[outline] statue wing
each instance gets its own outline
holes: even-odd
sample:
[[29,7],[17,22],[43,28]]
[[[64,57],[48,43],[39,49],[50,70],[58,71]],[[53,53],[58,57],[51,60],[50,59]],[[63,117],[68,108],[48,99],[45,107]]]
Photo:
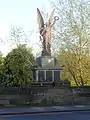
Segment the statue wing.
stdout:
[[53,9],[53,11],[51,13],[47,22],[48,25],[52,25],[52,19],[55,9]]
[[37,7],[37,18],[39,27],[40,33],[41,34],[44,28],[44,21],[39,9]]
[[49,18],[46,24],[46,33],[45,37],[46,41],[46,49],[48,54],[51,55],[51,35],[52,23],[52,19],[54,11],[55,10],[53,10],[49,17]]

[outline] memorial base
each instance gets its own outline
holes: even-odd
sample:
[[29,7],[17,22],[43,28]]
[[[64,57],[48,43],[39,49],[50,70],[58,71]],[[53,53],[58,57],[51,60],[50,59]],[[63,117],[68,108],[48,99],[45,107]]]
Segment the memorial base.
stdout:
[[37,68],[33,70],[33,81],[42,82],[60,82],[60,72],[62,69],[62,67],[58,67],[60,68],[56,67],[56,59],[54,57],[48,56],[40,56],[42,57],[38,57],[36,60],[37,64]]
[[39,82],[59,82],[60,80],[60,73],[61,69],[37,69],[33,71],[33,80]]

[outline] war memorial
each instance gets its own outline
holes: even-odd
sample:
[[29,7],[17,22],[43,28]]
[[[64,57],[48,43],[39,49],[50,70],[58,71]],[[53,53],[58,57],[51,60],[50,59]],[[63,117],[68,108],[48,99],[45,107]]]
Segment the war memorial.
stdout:
[[54,9],[52,12],[50,16],[49,17],[48,21],[45,23],[44,24],[44,20],[39,9],[37,7],[37,16],[39,29],[40,37],[39,35],[40,40],[42,43],[42,49],[41,56],[36,59],[37,64],[37,68],[33,71],[33,80],[39,82],[60,82],[60,73],[62,69],[62,67],[56,67],[56,60],[57,62],[56,58],[51,55],[51,48],[52,32],[52,28],[55,23],[59,18],[58,17],[53,15],[54,13]]
[[[14,88],[12,89],[10,94],[4,93],[4,90],[3,93],[5,94],[0,94],[0,102],[4,103],[4,105],[4,106],[0,108],[0,120],[46,120],[81,120],[79,119],[86,120],[90,120],[90,96],[85,96],[85,91],[86,91],[90,90],[90,87],[87,87],[83,89],[71,88],[72,89],[69,88],[70,86],[63,88],[61,88],[60,83],[61,79],[60,76],[60,72],[64,69],[61,67],[57,67],[56,64],[57,61],[56,58],[51,55],[51,31],[52,27],[59,18],[57,16],[53,17],[54,21],[52,19],[53,14],[54,10],[51,14],[47,22],[45,24],[39,9],[37,7],[37,14],[39,30],[40,35],[40,39],[42,43],[42,49],[41,56],[36,59],[37,65],[37,66],[33,71],[33,82],[36,82],[41,84],[41,86],[30,86],[26,91],[26,88],[16,88],[14,89],[20,92],[15,93],[14,91],[13,93]],[[60,86],[49,86],[47,85],[50,83],[58,84]],[[78,93],[82,92],[80,91],[81,89],[84,93],[83,95],[82,93],[80,97],[77,93],[78,91]],[[35,105],[33,106],[31,106],[31,104],[33,101]],[[15,102],[10,102],[13,97],[14,101]],[[39,105],[38,107],[36,103],[39,103]],[[59,104],[54,104],[54,103],[58,103]],[[6,100],[8,100],[8,102],[5,101]],[[24,105],[24,106],[22,105],[23,103]],[[42,106],[39,106],[41,105],[42,103]],[[45,84],[44,86],[42,85]],[[41,97],[40,95],[41,92]],[[5,104],[4,101],[6,102]],[[16,104],[17,102],[17,106]]]

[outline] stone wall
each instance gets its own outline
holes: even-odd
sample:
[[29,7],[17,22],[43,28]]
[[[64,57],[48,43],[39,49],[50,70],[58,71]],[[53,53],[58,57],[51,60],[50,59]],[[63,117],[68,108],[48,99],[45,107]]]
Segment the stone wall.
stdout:
[[[84,104],[90,104],[90,97],[81,96],[80,97],[77,93],[78,90],[65,87],[64,88],[48,86],[43,86],[41,87],[24,88],[0,88],[0,105],[3,106],[1,105],[7,106],[18,105],[16,106],[21,105],[32,105],[37,104],[41,106],[42,105],[67,105]],[[90,92],[90,89],[89,90]]]

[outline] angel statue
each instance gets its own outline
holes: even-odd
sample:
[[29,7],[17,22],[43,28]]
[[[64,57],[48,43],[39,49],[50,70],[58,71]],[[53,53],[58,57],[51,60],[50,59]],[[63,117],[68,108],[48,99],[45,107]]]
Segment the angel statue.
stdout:
[[52,12],[47,22],[46,23],[45,25],[44,20],[41,14],[39,9],[37,7],[37,17],[39,29],[40,36],[40,40],[42,40],[42,44],[43,48],[42,53],[43,56],[51,56],[51,31],[53,24],[54,26],[55,21],[59,19],[56,15],[54,18],[54,20],[52,23],[52,19],[54,11],[54,9]]

